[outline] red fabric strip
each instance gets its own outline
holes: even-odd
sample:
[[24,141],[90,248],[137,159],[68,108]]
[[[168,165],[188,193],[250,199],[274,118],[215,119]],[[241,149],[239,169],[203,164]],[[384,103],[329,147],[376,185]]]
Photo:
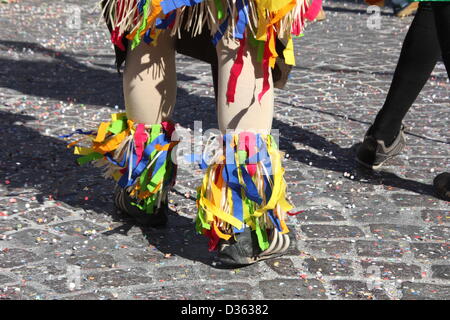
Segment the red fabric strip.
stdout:
[[271,34],[269,31],[267,34],[267,41],[266,41],[264,54],[263,61],[263,70],[264,74],[263,87],[261,92],[258,97],[259,104],[261,101],[264,95],[269,91],[270,87],[269,77],[270,75],[269,68],[270,58],[272,55],[270,50],[269,45]]
[[162,126],[164,130],[168,136],[169,137],[171,137],[173,133],[174,129],[175,131],[175,126],[172,122],[168,121],[164,121],[163,123],[162,121]]
[[208,246],[208,250],[211,252],[216,250],[220,239],[216,233],[213,227],[211,227],[211,230],[204,229],[203,231],[205,236],[207,236],[209,239]]
[[293,212],[288,212],[286,213],[290,216],[295,216],[305,212],[304,209],[303,211]]
[[240,42],[240,47],[238,51],[236,59],[232,67],[228,84],[227,93],[226,92],[227,98],[227,103],[234,103],[235,101],[235,96],[237,84],[238,79],[243,69],[243,65],[244,61],[243,58],[246,40],[244,35],[244,37]]
[[308,8],[305,14],[305,16],[308,20],[312,21],[316,18],[320,11],[322,7],[322,0],[313,0],[311,4]]
[[[239,136],[239,150],[244,150],[248,153],[248,159],[256,154],[256,137],[254,133],[248,132],[242,132]],[[246,165],[246,166],[248,173],[253,177],[256,173],[256,163],[250,163]]]
[[145,129],[145,125],[143,124],[138,124],[134,137],[136,153],[138,158],[136,164],[137,164],[141,161],[143,153],[145,147],[145,143],[146,143],[148,139],[148,135]]

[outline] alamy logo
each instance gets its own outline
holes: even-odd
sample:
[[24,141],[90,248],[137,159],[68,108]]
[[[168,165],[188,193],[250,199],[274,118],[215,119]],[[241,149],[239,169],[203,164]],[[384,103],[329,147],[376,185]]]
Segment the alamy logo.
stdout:
[[68,16],[66,20],[66,25],[68,29],[78,30],[81,29],[81,9],[80,7],[75,5],[71,5],[66,8],[66,12]]
[[401,291],[397,282],[393,280],[382,280],[382,272],[380,266],[372,265],[367,268],[366,272],[368,280],[367,281],[367,287],[369,291],[378,290],[382,290],[390,299],[397,300],[401,299],[402,295],[402,291]]
[[68,265],[66,274],[67,280],[67,285],[70,291],[82,289],[81,288],[81,268],[78,266],[72,265]]
[[380,30],[381,28],[381,13],[380,15],[381,10],[379,6],[373,5],[372,5],[367,8],[367,13],[371,15],[369,17],[367,20],[367,28],[371,30]]

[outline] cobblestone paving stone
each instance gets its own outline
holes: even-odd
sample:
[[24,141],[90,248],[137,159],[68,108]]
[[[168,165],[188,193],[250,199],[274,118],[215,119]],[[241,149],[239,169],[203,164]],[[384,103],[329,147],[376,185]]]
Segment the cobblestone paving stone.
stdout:
[[[0,113],[2,122],[0,146],[0,299],[370,299],[450,299],[449,240],[449,204],[434,197],[431,184],[437,174],[449,168],[449,85],[443,64],[439,64],[405,120],[408,148],[376,174],[358,167],[354,160],[354,151],[385,98],[404,37],[412,18],[396,19],[388,7],[382,10],[380,31],[367,28],[366,6],[361,3],[325,0],[327,21],[310,24],[304,37],[296,40],[297,62],[286,90],[277,90],[274,128],[279,129],[281,149],[286,153],[284,163],[292,201],[303,213],[289,221],[293,246],[286,257],[237,270],[220,270],[214,267],[205,239],[194,232],[195,188],[200,181],[201,171],[187,167],[180,169],[178,183],[170,197],[172,211],[167,229],[142,229],[117,214],[111,204],[112,182],[101,179],[101,173],[91,166],[77,167],[73,156],[60,136],[78,128],[93,129],[113,112],[123,108],[120,78],[115,71],[109,37],[103,24],[97,25],[99,11],[93,10],[96,0],[82,0],[58,2],[47,0],[23,0],[13,4],[0,4]],[[193,120],[202,120],[203,129],[215,128],[214,96],[208,65],[183,56],[177,56],[179,88],[175,119],[185,131],[194,129]],[[81,23],[77,29],[68,24],[77,13],[76,7],[81,11]]]

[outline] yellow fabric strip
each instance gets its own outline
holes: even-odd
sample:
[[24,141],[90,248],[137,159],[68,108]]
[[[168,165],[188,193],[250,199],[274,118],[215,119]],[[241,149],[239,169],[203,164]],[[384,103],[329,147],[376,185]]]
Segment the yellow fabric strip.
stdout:
[[276,23],[281,20],[285,16],[296,6],[296,0],[292,0],[284,1],[276,0],[278,1],[271,1],[274,2],[284,2],[284,6],[280,6],[278,10],[273,10],[271,11],[274,12],[276,11],[276,14],[271,21],[269,25],[270,26],[274,25]]
[[127,137],[129,133],[129,129],[128,129],[113,137],[104,143],[102,144],[98,144],[94,143],[93,149],[97,152],[104,154],[105,154],[114,150],[118,147],[123,140]]
[[221,231],[217,226],[215,221],[213,224],[213,227],[215,231],[219,238],[226,240],[229,240],[231,237],[231,235],[227,235],[221,232]]
[[92,153],[96,151],[95,150],[91,148],[87,148],[83,147],[75,146],[74,153],[76,155],[87,155]]
[[[211,184],[211,189],[213,197],[213,201],[215,205],[219,207],[221,205],[222,199],[222,183],[223,180],[221,176],[219,178],[218,185],[216,185],[213,181]],[[221,179],[222,181],[220,181]]]
[[69,149],[81,142],[91,137],[85,137],[83,138],[82,138],[78,140],[72,142],[67,145],[68,150]]
[[[159,16],[162,11],[162,9],[160,5],[161,0],[152,0],[151,13],[148,17],[147,20],[147,28],[144,28],[139,35],[140,38],[142,38],[149,28],[153,27],[154,22],[158,16]],[[135,28],[130,34],[126,36],[127,39],[132,40],[133,40],[139,30],[140,26],[140,24],[135,27]]]
[[[278,22],[284,17],[296,6],[297,2],[296,0],[279,0],[275,1],[269,0],[262,0],[260,1],[256,0],[258,4],[257,6],[258,16],[258,21],[259,21],[256,39],[260,41],[267,41],[267,32],[274,32],[270,30],[273,30],[272,26]],[[277,13],[271,18],[269,24],[267,21],[267,10],[271,13]],[[268,16],[272,16],[270,13]]]
[[273,149],[271,143],[270,138],[268,138],[267,145],[269,155],[272,161],[273,175],[274,177],[272,194],[270,199],[265,206],[256,210],[254,216],[259,217],[263,215],[268,210],[273,210],[279,201],[280,202],[283,198],[285,201],[281,203],[283,207],[287,208],[285,196],[286,185],[283,178],[284,170],[281,166],[281,161],[279,151]]
[[126,117],[126,113],[116,113],[111,115],[112,122],[123,119]]
[[282,192],[282,196],[280,200],[279,199],[279,204],[281,208],[284,212],[287,212],[293,209],[293,206],[286,200],[285,191],[286,193],[285,188]]
[[288,66],[289,65],[295,66],[296,64],[295,58],[293,41],[292,36],[288,41],[288,42],[284,51],[283,50],[284,59],[285,57],[285,62]]
[[283,8],[287,6],[291,3],[294,2],[294,6],[295,5],[297,1],[287,0],[254,0],[258,6],[259,7],[268,10],[272,12],[278,11]]
[[159,151],[168,151],[174,148],[178,143],[179,142],[172,142],[168,144],[164,145],[166,146],[159,145],[161,144],[156,144],[155,149]]
[[200,206],[207,212],[209,212],[216,217],[225,222],[230,224],[235,227],[239,229],[241,229],[243,225],[243,222],[242,222],[233,216],[221,210],[215,206],[207,199],[203,197],[200,200]]
[[[209,167],[207,171],[203,180],[202,185],[200,200],[200,205],[202,199],[206,199],[210,196],[208,193],[208,185],[211,185],[211,180],[210,182],[211,177],[212,167]],[[213,221],[214,216],[213,213],[207,210],[205,210],[206,217],[206,221],[209,222]]]
[[276,59],[278,56],[278,52],[277,54],[276,47],[275,30],[272,28],[270,28],[269,31],[271,35],[270,37],[269,44],[269,49],[271,53],[271,56],[269,60],[269,65],[272,69],[275,67]]
[[281,234],[285,234],[289,233],[289,230],[285,222],[285,221],[280,219],[280,222],[282,230]]
[[258,6],[257,10],[259,19],[258,20],[258,27],[256,36],[256,40],[265,42],[267,39],[267,29],[268,25],[266,21],[267,21],[267,14],[265,9]]
[[97,131],[97,135],[93,142],[98,143],[100,143],[104,141],[106,137],[106,135],[111,124],[110,122],[102,122],[99,127]]

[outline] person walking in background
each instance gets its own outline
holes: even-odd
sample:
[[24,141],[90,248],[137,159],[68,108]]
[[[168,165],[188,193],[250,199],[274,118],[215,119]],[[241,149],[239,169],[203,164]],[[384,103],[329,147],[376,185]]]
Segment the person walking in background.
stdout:
[[[367,131],[363,142],[357,152],[356,158],[359,163],[371,169],[378,169],[388,160],[401,153],[406,144],[402,121],[430,76],[438,60],[442,56],[447,72],[450,76],[450,1],[428,2],[421,2],[404,41],[400,56],[389,91],[383,106],[378,113],[374,122]],[[434,182],[436,193],[442,198],[448,199],[450,176],[447,172],[437,176]]]

